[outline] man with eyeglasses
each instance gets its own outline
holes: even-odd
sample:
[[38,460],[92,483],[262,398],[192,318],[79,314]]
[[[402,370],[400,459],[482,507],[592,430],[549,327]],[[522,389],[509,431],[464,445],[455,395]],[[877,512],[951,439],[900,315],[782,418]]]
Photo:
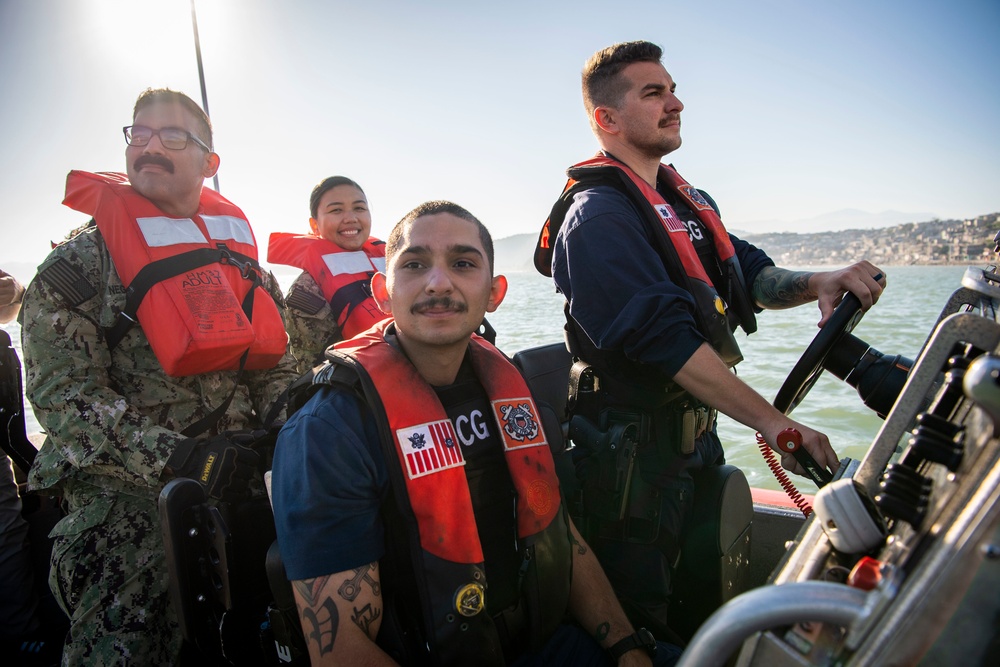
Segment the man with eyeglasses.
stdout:
[[29,474],[30,487],[63,496],[67,515],[55,528],[49,585],[72,621],[62,664],[176,664],[181,651],[181,638],[171,601],[156,498],[166,483],[177,476],[198,479],[213,500],[236,501],[257,490],[259,454],[243,435],[262,426],[273,402],[296,376],[281,318],[283,305],[274,277],[259,268],[253,234],[241,210],[202,184],[219,169],[209,118],[189,96],[167,89],[149,89],[136,100],[132,125],[125,127],[127,174],[70,172],[64,203],[94,218],[53,250],[26,291],[21,316],[28,396],[47,437]]

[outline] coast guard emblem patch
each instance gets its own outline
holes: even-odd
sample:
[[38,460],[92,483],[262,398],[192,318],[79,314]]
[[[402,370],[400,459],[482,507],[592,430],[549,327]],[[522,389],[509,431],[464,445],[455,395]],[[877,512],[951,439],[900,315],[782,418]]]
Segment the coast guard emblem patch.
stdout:
[[528,398],[498,400],[492,403],[495,418],[501,429],[506,449],[543,444],[547,444],[537,416],[537,411],[532,400]]
[[678,188],[682,195],[698,210],[713,210],[713,208],[704,196],[693,186],[684,184]]
[[411,479],[465,464],[461,448],[458,444],[451,421],[446,419],[413,427],[397,430],[396,435],[406,463],[406,474]]

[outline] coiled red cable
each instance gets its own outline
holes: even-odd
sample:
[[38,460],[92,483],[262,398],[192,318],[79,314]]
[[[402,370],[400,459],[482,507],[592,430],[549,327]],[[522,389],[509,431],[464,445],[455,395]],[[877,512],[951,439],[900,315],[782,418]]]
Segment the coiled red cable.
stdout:
[[772,473],[788,496],[804,515],[807,519],[813,511],[810,504],[802,495],[788,476],[763,436],[758,432],[756,436],[761,453]]

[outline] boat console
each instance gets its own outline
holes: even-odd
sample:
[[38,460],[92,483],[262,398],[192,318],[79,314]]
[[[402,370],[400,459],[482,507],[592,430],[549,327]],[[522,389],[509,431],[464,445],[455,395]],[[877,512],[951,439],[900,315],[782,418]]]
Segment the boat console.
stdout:
[[994,266],[984,269],[969,269],[941,313],[864,459],[843,470],[815,496],[815,512],[805,523],[766,585],[743,594],[721,607],[695,634],[680,661],[683,666],[736,664],[740,667],[802,667],[814,665],[996,665],[1000,639],[1000,387],[1000,276]]

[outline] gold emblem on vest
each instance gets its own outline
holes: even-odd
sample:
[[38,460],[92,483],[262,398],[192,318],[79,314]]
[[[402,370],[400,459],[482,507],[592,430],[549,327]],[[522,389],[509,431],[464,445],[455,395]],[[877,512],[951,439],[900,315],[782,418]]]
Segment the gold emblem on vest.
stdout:
[[475,583],[470,583],[460,588],[456,593],[454,602],[456,610],[463,616],[470,617],[479,614],[485,607],[485,589],[481,584]]

